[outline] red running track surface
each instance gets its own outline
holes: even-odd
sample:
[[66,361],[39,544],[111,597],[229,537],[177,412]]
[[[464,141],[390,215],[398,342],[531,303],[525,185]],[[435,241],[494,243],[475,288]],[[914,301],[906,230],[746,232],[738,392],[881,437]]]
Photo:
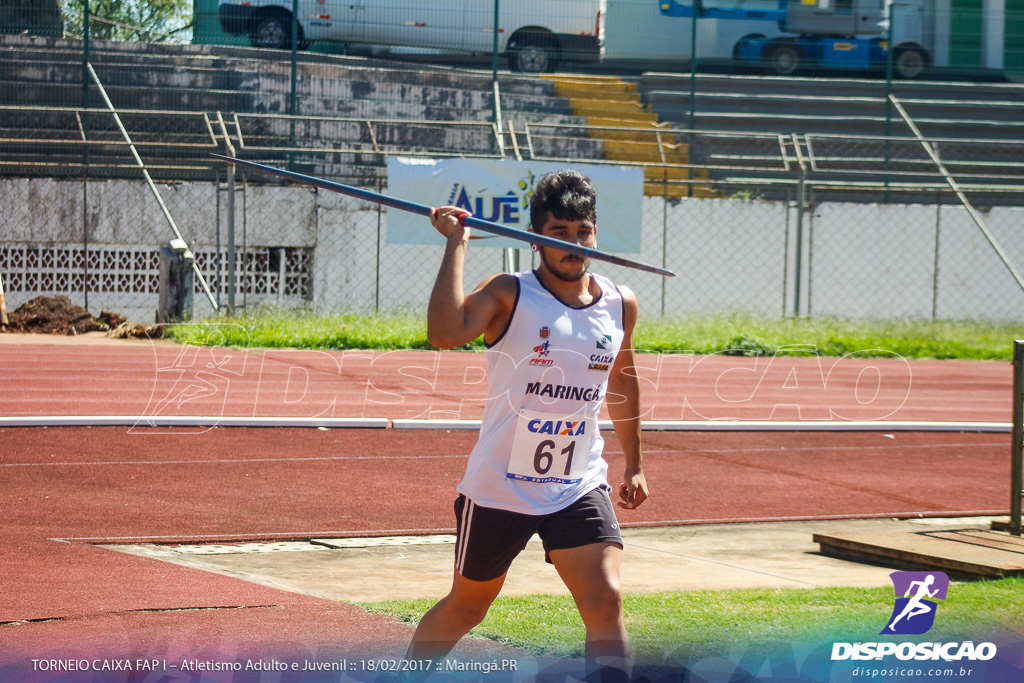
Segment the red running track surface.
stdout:
[[[122,428],[8,428],[0,431],[5,448],[0,467],[11,504],[0,525],[0,567],[7,595],[0,608],[0,622],[59,620],[0,632],[9,645],[35,651],[51,642],[76,643],[85,648],[116,648],[125,642],[167,643],[168,633],[181,640],[181,652],[191,652],[214,636],[195,625],[231,623],[257,645],[280,637],[287,624],[303,633],[303,642],[329,646],[340,632],[365,629],[366,642],[347,636],[352,646],[400,651],[404,629],[346,607],[99,548],[94,543],[259,540],[362,534],[378,535],[451,531],[453,490],[475,436],[470,432],[218,428],[192,435],[129,432]],[[653,496],[640,510],[619,515],[623,524],[688,524],[704,522],[875,516],[994,514],[1008,510],[1008,437],[1000,434],[885,434],[703,433],[645,433],[646,468]],[[614,476],[624,464],[612,438],[608,456]],[[168,610],[222,607],[200,613]]]
[[[0,387],[0,416],[66,415],[339,417],[405,419],[480,419],[487,385],[483,354],[470,352],[250,350],[174,345],[162,342],[109,347],[18,345],[0,345],[5,375]],[[907,360],[894,357],[871,359],[854,356],[843,358],[789,357],[765,358],[639,354],[638,369],[643,395],[644,420],[866,420],[1004,422],[1010,421],[1011,365],[999,362]]]
[[[7,504],[0,525],[0,639],[7,653],[0,663],[0,678],[29,655],[135,652],[158,656],[261,655],[272,642],[278,653],[320,657],[338,652],[400,653],[410,629],[355,608],[99,548],[99,542],[269,540],[327,535],[435,532],[452,530],[451,501],[476,433],[463,431],[256,429],[1,428],[0,475]],[[620,515],[626,525],[875,516],[1003,514],[1008,510],[1009,434],[964,433],[645,432],[646,470],[653,498],[639,510]],[[184,349],[197,357],[188,363],[179,348],[159,346],[128,349],[0,346],[6,372],[0,388],[0,415],[153,414],[158,403],[173,414],[317,415],[330,408],[335,416],[476,417],[481,363],[478,354],[393,354],[221,353],[211,349]],[[686,359],[646,357],[647,396],[675,420],[714,416],[793,419],[795,409],[859,419],[911,419],[1001,421],[1009,418],[1009,364],[857,360],[847,375],[819,373],[816,358],[773,366],[765,359]],[[850,376],[875,379],[881,401],[858,401]],[[606,453],[615,479],[623,462],[613,436]],[[691,369],[681,376],[677,362]]]

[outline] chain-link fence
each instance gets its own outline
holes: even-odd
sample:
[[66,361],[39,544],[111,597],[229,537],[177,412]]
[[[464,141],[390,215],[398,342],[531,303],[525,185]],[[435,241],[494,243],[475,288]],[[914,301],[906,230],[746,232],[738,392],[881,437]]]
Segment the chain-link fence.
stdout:
[[[436,271],[441,247],[394,244],[388,240],[388,214],[375,205],[242,172],[233,177],[208,155],[216,151],[387,192],[387,157],[518,159],[643,167],[645,181],[640,230],[643,251],[630,257],[677,271],[672,280],[601,264],[595,267],[634,287],[647,313],[671,316],[728,311],[810,316],[1019,319],[1024,301],[1016,269],[1024,265],[1024,135],[1019,115],[1024,89],[1009,83],[794,79],[653,73],[629,79],[601,78],[580,93],[581,76],[560,81],[461,69],[431,69],[284,50],[110,42],[16,36],[0,39],[0,272],[10,308],[41,294],[69,294],[92,311],[113,310],[140,321],[153,320],[160,290],[160,248],[180,234],[197,260],[195,316],[259,305],[307,306],[322,312],[423,310]],[[467,265],[467,284],[535,258],[528,250],[507,251],[473,245]],[[935,154],[931,155],[892,104],[900,101]],[[947,171],[979,211],[966,209],[942,172]],[[609,0],[605,40],[612,40],[615,5]],[[621,86],[622,97],[593,104],[595,89],[608,97]],[[218,5],[196,3],[197,32],[200,14]]]
[[[1024,302],[1024,292],[951,191],[934,190],[933,203],[868,203],[840,200],[833,189],[809,186],[802,209],[794,190],[782,200],[750,198],[749,190],[718,198],[643,198],[642,251],[635,259],[674,270],[679,276],[667,279],[601,263],[594,267],[635,288],[646,312],[671,316],[724,311],[747,311],[769,316],[800,315],[862,318],[962,319],[966,318],[1019,319]],[[441,256],[442,247],[388,244],[388,214],[377,205],[310,188],[254,183],[240,174],[235,191],[236,307],[251,307],[259,303],[310,306],[321,312],[423,311]],[[152,191],[143,181],[1,178],[0,193],[7,208],[0,216],[0,254],[9,305],[15,306],[39,294],[67,294],[88,304],[91,311],[112,310],[142,321],[152,321],[158,298],[158,248],[174,237]],[[188,241],[220,309],[229,303],[227,188],[221,183],[202,181],[156,184],[164,203]],[[1013,264],[1024,264],[1024,207],[994,206],[983,211],[984,221]],[[468,258],[466,280],[469,286],[510,265],[506,251],[473,245]],[[213,314],[213,307],[197,284],[195,314],[201,318]],[[520,268],[529,267],[533,254],[519,249]]]

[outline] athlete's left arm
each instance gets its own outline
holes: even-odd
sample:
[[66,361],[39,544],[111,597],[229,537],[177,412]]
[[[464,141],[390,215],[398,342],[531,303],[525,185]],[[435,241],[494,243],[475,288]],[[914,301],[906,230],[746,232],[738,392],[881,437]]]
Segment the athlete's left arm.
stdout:
[[619,486],[620,508],[635,509],[650,496],[643,471],[640,420],[640,393],[638,377],[634,363],[633,332],[638,316],[638,304],[634,293],[627,288],[619,286],[624,299],[624,338],[618,354],[610,372],[606,402],[617,436],[625,456],[625,468],[623,481]]

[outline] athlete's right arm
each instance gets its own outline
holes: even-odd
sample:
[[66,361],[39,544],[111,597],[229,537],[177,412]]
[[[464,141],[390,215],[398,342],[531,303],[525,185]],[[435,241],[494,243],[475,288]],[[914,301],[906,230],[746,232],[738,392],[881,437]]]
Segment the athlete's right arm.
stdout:
[[427,319],[427,332],[429,343],[438,348],[454,348],[469,343],[485,333],[489,339],[495,338],[507,323],[515,295],[514,283],[509,276],[497,275],[486,280],[469,295],[464,295],[463,279],[464,261],[470,232],[458,219],[468,214],[464,210],[451,206],[435,209],[431,215],[431,224],[447,239],[444,257],[430,297]]

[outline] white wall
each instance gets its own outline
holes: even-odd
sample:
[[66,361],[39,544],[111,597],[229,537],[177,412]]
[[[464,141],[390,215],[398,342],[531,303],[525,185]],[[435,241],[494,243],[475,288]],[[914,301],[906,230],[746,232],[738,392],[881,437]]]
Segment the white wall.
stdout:
[[[805,214],[801,244],[796,243],[796,211],[784,202],[707,199],[664,200],[645,196],[641,215],[642,252],[630,258],[676,271],[673,279],[598,262],[593,267],[636,290],[644,313],[682,315],[691,313],[742,311],[772,316],[795,311],[797,246],[801,257],[800,312],[854,318],[931,318],[934,303],[936,317],[1020,320],[1024,311],[1024,295],[965,210],[959,207],[822,203]],[[424,310],[442,253],[441,246],[387,245],[387,215],[372,205],[343,196],[299,187],[251,187],[239,198],[236,243],[241,249],[243,225],[248,248],[265,256],[270,247],[305,251],[312,288],[311,303],[323,311]],[[69,293],[81,304],[82,290],[69,285],[81,272],[83,201],[82,184],[48,179],[0,179],[0,257],[10,310],[37,294]],[[89,311],[114,310],[138,321],[152,321],[156,305],[156,293],[131,291],[135,278],[152,277],[155,252],[172,237],[145,184],[125,181],[90,182],[87,217],[93,276],[115,273],[113,292],[90,287]],[[185,236],[198,252],[213,253],[216,247],[217,195],[210,182],[160,186],[166,203]],[[995,208],[982,215],[1018,271],[1024,269],[1024,208]],[[467,258],[466,283],[469,289],[503,267],[503,251],[474,243]],[[15,285],[38,272],[56,273],[61,287],[23,292]],[[226,243],[226,197],[220,196],[221,246]],[[196,315],[209,316],[213,308],[196,294]],[[249,303],[277,299],[273,291],[249,297]],[[522,267],[529,268],[531,252],[519,249]],[[36,259],[49,254],[45,266],[24,261],[27,254]]]

